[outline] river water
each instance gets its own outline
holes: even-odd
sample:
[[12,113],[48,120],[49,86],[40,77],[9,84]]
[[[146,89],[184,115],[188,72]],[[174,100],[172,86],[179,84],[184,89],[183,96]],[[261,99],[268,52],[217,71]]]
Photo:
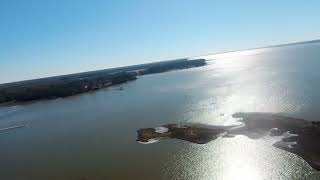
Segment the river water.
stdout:
[[297,156],[271,146],[275,139],[267,136],[254,140],[244,136],[237,136],[233,138],[220,138],[207,144],[201,145],[179,140],[162,140],[156,144],[143,145],[136,142],[138,128],[154,127],[169,123],[189,122],[216,125],[230,125],[238,122],[230,116],[236,112],[274,112],[310,120],[318,120],[320,116],[319,106],[320,102],[320,43],[315,43],[273,48],[260,49],[206,56],[204,58],[208,59],[209,65],[204,67],[144,76],[135,81],[122,85],[125,90],[103,90],[62,99],[38,102],[33,104],[0,108],[0,129],[17,125],[27,125],[23,128],[0,132],[0,179],[17,180],[70,179],[191,179],[306,179],[320,179],[320,174],[312,169],[307,163]]

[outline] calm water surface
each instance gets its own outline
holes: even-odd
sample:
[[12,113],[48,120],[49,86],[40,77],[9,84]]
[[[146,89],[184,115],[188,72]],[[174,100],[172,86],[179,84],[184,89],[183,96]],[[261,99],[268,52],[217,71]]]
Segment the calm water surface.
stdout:
[[166,123],[191,122],[219,125],[228,125],[238,123],[230,116],[236,112],[279,112],[290,116],[319,121],[320,89],[320,43],[286,47],[252,50],[218,55],[206,56],[210,65],[205,67],[144,76],[123,86],[124,91],[99,91],[67,98],[41,102],[34,104],[5,108],[0,108],[0,128],[26,123],[27,127],[0,133],[0,179],[16,180],[33,179],[163,179],[309,179],[320,179],[320,173],[316,172],[298,156],[270,146],[277,139],[265,136],[255,141],[244,136],[216,140],[204,145],[195,144],[178,140],[165,140],[149,145],[141,145],[136,142],[136,129],[144,127],[155,127]]

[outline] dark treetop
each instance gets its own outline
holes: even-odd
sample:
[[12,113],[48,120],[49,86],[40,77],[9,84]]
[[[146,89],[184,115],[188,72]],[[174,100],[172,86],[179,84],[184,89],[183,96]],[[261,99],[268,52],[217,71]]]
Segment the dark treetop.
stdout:
[[0,85],[0,105],[11,105],[24,102],[65,97],[87,92],[103,88],[128,82],[129,81],[136,80],[138,75],[142,75],[166,72],[167,71],[197,67],[206,65],[205,59],[193,59],[195,60],[182,59],[178,60],[166,61],[146,64],[124,67],[103,70],[97,71],[74,74],[40,79],[25,81],[4,84]]

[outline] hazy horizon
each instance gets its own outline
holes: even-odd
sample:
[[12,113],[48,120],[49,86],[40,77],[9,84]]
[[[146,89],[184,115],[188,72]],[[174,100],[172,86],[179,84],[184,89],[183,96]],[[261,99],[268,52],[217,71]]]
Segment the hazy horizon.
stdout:
[[56,77],[60,76],[77,74],[81,73],[92,72],[96,71],[109,69],[123,67],[129,66],[136,65],[151,63],[174,60],[188,58],[199,57],[211,55],[215,55],[229,53],[240,51],[248,51],[252,50],[257,49],[269,48],[275,46],[275,47],[284,45],[284,46],[293,44],[298,43],[307,43],[313,41],[320,41],[320,39],[316,39],[312,40],[307,40],[296,42],[290,42],[278,44],[268,45],[256,47],[251,47],[244,49],[231,50],[227,51],[212,53],[198,55],[194,55],[189,57],[178,57],[174,59],[166,59],[160,60],[137,64],[131,64],[122,66],[110,67],[99,69],[89,70],[87,71],[75,72],[64,74],[60,74],[49,76],[42,77],[31,79],[24,79],[16,81],[6,82],[2,83],[1,81],[0,84],[0,85],[3,84],[19,82],[31,80],[35,80],[45,78]]
[[195,55],[188,57],[177,57],[174,59],[169,59],[157,60],[144,63],[136,64],[130,64],[122,66],[110,67],[99,69],[95,69],[86,71],[76,72],[72,72],[64,74],[59,74],[50,76],[46,76],[37,78],[29,79],[24,79],[15,81],[7,82],[0,82],[0,85],[3,84],[19,82],[31,80],[33,80],[45,78],[56,77],[60,76],[76,74],[90,72],[115,68],[124,67],[128,66],[144,64],[151,63],[160,62],[164,61],[180,59],[187,58],[199,57],[211,55],[215,55],[228,53],[240,51],[248,51],[252,50],[257,49],[269,48],[275,46],[275,47],[280,46],[284,46],[293,44],[298,43],[307,43],[313,41],[320,41],[320,39],[314,39],[312,40],[307,40],[301,41],[289,42],[278,44],[267,45],[256,47],[249,47],[245,49],[238,49],[225,51],[212,53],[205,54]]
[[89,1],[59,1],[50,2],[37,0],[29,1],[12,1],[6,0],[0,2],[0,22],[3,26],[0,30],[0,67],[2,67],[0,74],[0,84],[25,80],[104,69],[185,57],[189,57],[231,51],[310,40],[320,38],[320,34],[315,30],[320,28],[317,17],[320,15],[318,9],[320,2],[316,1],[301,2],[281,1],[272,0],[267,2],[245,1],[201,1],[183,1],[179,0],[155,2],[147,1]]

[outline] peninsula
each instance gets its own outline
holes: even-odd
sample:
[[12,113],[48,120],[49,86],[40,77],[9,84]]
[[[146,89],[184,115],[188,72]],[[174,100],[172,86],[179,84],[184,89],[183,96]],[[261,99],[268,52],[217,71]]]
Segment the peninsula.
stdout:
[[[205,59],[195,59],[191,60],[187,59],[179,59],[175,60],[159,62],[123,67],[102,70],[82,73],[59,76],[39,79],[17,82],[2,84],[0,84],[0,106],[7,106],[14,105],[18,103],[23,103],[41,100],[53,99],[62,97],[66,97],[87,92],[125,83],[131,81],[136,80],[138,76],[165,72],[175,70],[204,66],[206,65]],[[120,91],[123,88],[119,88]]]

